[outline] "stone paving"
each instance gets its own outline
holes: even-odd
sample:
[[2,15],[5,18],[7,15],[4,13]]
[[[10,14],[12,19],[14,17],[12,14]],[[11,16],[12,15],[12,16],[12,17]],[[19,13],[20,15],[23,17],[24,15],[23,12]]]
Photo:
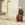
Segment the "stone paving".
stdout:
[[25,21],[23,22],[18,22],[10,20],[0,20],[0,25],[25,25]]

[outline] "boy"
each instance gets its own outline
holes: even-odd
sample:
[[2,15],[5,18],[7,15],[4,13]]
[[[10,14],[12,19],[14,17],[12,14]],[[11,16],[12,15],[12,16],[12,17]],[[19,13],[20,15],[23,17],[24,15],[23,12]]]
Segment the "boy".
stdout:
[[23,11],[24,10],[20,9],[19,10],[17,17],[16,16],[17,21],[22,21],[23,23]]

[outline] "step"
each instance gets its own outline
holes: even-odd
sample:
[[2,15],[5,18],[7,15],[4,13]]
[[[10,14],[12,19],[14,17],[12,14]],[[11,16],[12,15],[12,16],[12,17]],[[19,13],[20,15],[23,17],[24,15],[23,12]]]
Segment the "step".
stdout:
[[6,15],[6,12],[0,12],[0,15]]

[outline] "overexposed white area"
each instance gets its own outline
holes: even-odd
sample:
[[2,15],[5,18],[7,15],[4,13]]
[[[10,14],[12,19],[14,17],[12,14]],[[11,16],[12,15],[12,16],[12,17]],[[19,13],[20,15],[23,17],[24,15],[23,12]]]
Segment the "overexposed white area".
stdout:
[[18,0],[10,0],[10,4],[8,8],[8,16],[10,17],[14,17],[12,18],[16,17],[16,15],[18,11]]

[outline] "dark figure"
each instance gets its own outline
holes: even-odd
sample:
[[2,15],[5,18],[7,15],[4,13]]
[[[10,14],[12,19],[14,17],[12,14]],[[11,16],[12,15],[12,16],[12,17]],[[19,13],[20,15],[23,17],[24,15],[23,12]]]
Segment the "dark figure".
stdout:
[[20,9],[19,10],[17,17],[16,16],[17,21],[23,21],[23,11],[24,10]]

